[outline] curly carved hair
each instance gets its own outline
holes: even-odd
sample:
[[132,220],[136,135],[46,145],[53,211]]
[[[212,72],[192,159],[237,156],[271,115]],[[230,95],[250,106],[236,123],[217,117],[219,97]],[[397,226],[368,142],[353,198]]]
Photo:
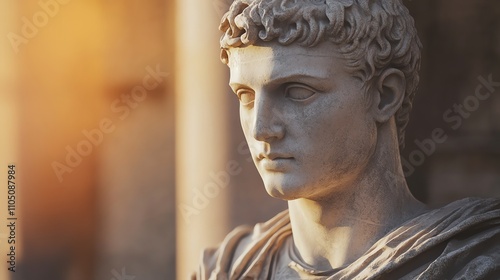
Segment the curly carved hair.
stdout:
[[419,82],[420,54],[421,44],[414,25],[414,20],[400,0],[235,0],[227,13],[223,16],[219,29],[224,33],[221,39],[221,61],[228,63],[227,49],[252,45],[260,41],[267,42],[274,41],[282,45],[298,44],[305,47],[312,47],[324,41],[329,41],[336,45],[339,51],[347,59],[347,65],[357,77],[361,78],[368,87],[386,68],[396,68],[404,73],[406,80],[406,90],[403,103],[395,116],[400,147],[404,148],[404,132],[408,122],[414,96]]

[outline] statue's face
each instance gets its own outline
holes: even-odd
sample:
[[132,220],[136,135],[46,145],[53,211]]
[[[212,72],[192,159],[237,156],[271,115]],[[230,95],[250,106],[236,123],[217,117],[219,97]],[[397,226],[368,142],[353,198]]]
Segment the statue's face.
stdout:
[[284,46],[273,44],[229,49],[230,86],[240,99],[240,117],[243,130],[256,166],[270,195],[287,200],[299,198],[323,199],[338,191],[342,191],[342,187],[353,182],[368,163],[375,147],[376,139],[376,123],[370,113],[369,104],[363,89],[363,82],[351,74],[346,68],[344,59],[334,51],[334,46],[329,43],[324,43],[313,48],[305,48],[298,46]]

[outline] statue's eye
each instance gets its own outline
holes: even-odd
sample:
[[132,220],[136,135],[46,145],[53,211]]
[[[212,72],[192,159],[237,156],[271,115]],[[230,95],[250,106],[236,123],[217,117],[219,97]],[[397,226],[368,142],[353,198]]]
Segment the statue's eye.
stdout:
[[244,105],[249,105],[254,102],[255,98],[255,94],[251,91],[247,89],[241,89],[236,92],[236,93],[241,104]]
[[299,85],[295,84],[294,85],[290,85],[285,88],[285,95],[286,97],[295,101],[303,101],[313,96],[316,92],[316,91],[309,87],[303,85]]

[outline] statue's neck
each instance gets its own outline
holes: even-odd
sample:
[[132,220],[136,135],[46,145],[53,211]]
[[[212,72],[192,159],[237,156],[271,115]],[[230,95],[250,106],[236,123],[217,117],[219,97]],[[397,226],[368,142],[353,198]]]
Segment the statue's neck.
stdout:
[[419,215],[426,211],[425,206],[414,198],[409,191],[401,167],[396,135],[390,131],[379,131],[379,140],[374,154],[371,161],[356,179],[341,187],[341,191],[333,193],[327,198],[319,200],[301,199],[289,201],[290,216],[293,234],[294,244],[299,254],[305,262],[319,270],[326,270],[347,265],[360,257],[377,241],[392,229],[400,225],[409,219]]

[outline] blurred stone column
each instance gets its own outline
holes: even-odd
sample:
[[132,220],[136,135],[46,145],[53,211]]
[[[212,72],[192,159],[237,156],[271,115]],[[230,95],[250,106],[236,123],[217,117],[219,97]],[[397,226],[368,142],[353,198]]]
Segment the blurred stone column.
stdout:
[[[22,238],[22,258],[18,263],[18,271],[10,276],[14,279],[31,280],[71,280],[92,279],[95,262],[95,244],[97,211],[95,207],[98,151],[99,143],[88,138],[85,134],[95,131],[101,122],[104,106],[103,97],[104,71],[102,45],[105,39],[102,29],[105,18],[99,0],[81,1],[46,1],[31,0],[15,2],[19,13],[13,15],[18,26],[12,32],[12,56],[16,57],[19,72],[16,94],[20,104],[18,128],[20,137],[17,143],[19,150],[18,170],[19,198],[17,206],[21,212],[19,233]],[[1,11],[12,13],[8,8]]]
[[217,28],[219,16],[211,1],[177,1],[176,68],[175,74],[176,78],[176,145],[177,253],[177,279],[187,279],[189,275],[197,266],[202,248],[219,243],[229,229],[229,192],[227,186],[230,174],[236,172],[238,168],[229,158],[229,149],[230,132],[228,124],[231,117],[228,103],[227,70],[219,59],[218,37],[220,36]]
[[107,135],[100,154],[99,203],[100,212],[98,250],[98,266],[94,279],[112,280],[129,279],[145,280],[150,279],[175,279],[175,221],[174,152],[173,143],[174,139],[173,86],[172,80],[173,66],[173,1],[155,0],[150,1],[130,0],[122,1],[102,1],[107,21],[105,26],[107,36],[106,55],[107,72],[106,77],[106,113],[115,125],[116,129]]

